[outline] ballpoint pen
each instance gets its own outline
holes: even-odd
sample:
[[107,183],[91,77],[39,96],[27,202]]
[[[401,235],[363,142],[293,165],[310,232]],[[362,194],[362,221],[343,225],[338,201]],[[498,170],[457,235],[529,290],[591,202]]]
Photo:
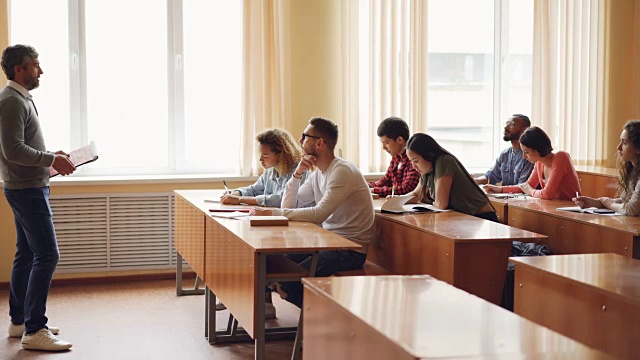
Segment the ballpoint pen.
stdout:
[[225,180],[222,180],[225,190],[225,194],[229,194],[230,193],[229,189]]

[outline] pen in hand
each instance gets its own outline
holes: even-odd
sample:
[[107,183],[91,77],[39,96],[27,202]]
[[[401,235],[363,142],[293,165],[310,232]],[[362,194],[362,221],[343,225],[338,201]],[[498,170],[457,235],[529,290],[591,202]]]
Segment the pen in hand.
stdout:
[[225,190],[225,194],[229,194],[230,193],[229,189],[225,180],[222,180]]

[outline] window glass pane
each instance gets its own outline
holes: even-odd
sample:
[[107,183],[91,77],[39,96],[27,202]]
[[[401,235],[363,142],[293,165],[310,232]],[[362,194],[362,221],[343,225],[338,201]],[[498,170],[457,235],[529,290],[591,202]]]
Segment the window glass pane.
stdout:
[[436,0],[429,2],[428,48],[429,52],[428,132],[445,148],[455,155],[468,167],[486,167],[490,159],[494,157],[492,146],[493,132],[493,106],[494,0]]
[[154,0],[112,0],[108,1],[89,1],[85,2],[87,105],[87,120],[88,140],[95,140],[100,154],[100,159],[91,168],[129,169],[129,173],[147,173],[161,171],[166,172],[169,165],[167,50],[167,6],[165,2]]
[[37,108],[46,143],[48,150],[70,150],[70,114],[69,85],[70,81],[67,1],[33,0],[12,1],[9,7],[10,29],[10,44],[23,44],[33,46],[38,52],[43,73],[40,78],[40,86],[31,92],[35,104]]
[[516,113],[521,113],[531,117],[532,77],[533,26],[533,0],[517,0],[515,1],[509,1],[509,14],[507,64],[506,74],[507,80],[507,89],[503,92],[505,97],[505,106],[509,115]]
[[185,154],[186,162],[202,170],[220,173],[238,172],[239,148],[241,143],[242,69],[242,1],[184,0],[183,5],[184,92],[185,110],[184,114]]

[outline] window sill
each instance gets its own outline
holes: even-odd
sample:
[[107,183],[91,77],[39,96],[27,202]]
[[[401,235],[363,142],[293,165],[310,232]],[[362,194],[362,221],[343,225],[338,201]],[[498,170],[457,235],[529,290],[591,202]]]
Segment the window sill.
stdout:
[[[249,182],[256,181],[259,176],[227,176],[207,174],[192,174],[190,175],[145,175],[113,176],[75,176],[65,177],[59,176],[55,177],[50,180],[50,185],[55,187],[60,186],[97,185],[132,185],[179,183],[203,183],[220,182],[223,180],[237,182]],[[364,174],[366,181],[375,181],[382,177],[383,173]]]

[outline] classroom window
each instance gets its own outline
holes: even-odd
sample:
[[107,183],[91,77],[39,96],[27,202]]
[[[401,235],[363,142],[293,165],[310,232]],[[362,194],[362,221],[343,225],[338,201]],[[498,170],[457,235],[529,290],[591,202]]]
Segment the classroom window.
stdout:
[[454,1],[429,1],[429,69],[428,116],[429,132],[444,147],[456,155],[470,169],[484,169],[490,166],[500,150],[511,145],[503,141],[501,134],[507,117],[514,113],[531,114],[531,77],[533,14],[533,1],[507,0],[454,0]]
[[124,0],[102,1],[70,0],[64,1],[20,0],[10,2],[10,42],[30,44],[39,51],[44,72],[40,89],[33,92],[45,133],[48,148],[52,150],[75,148],[94,140],[99,148],[100,160],[79,172],[84,175],[125,175],[206,173],[229,174],[238,172],[238,157],[221,155],[239,153],[241,121],[242,47],[242,2],[234,1],[180,0]]
[[[438,140],[440,144],[458,157],[470,170],[484,171],[492,164],[499,151],[510,145],[502,140],[503,127],[508,116],[515,113],[531,114],[533,26],[533,0],[429,0],[427,20],[428,83],[426,128],[418,126]],[[359,2],[360,24],[360,55],[359,59],[360,83],[361,114],[367,114],[368,99],[371,95],[368,74],[371,64],[393,55],[376,53],[370,49],[368,41],[370,34],[380,31],[369,17],[374,3],[363,0]],[[360,153],[368,154],[372,149],[379,149],[378,138],[363,138],[360,144]],[[411,89],[406,82],[395,93],[383,96],[396,96],[401,92],[409,93]],[[392,73],[399,78],[404,75],[403,70]],[[401,69],[412,69],[407,62]],[[405,116],[405,120],[411,123],[412,119]],[[402,2],[406,7],[410,2]]]

